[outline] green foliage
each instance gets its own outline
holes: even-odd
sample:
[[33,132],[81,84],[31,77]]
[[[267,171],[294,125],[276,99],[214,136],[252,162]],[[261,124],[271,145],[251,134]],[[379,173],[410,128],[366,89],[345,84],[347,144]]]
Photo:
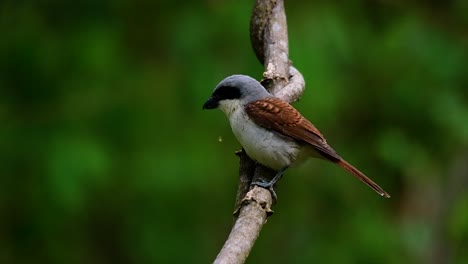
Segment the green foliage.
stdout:
[[[38,1],[3,1],[0,5],[0,159],[0,263],[206,263],[213,260],[230,230],[232,209],[237,183],[238,160],[233,154],[239,147],[222,112],[200,110],[216,83],[229,74],[242,73],[260,78],[263,69],[250,49],[248,30],[252,1],[153,2],[152,1]],[[466,37],[468,6],[464,0],[444,2],[412,2],[396,4],[372,1],[351,1],[333,4],[326,1],[286,2],[289,26],[291,59],[307,80],[307,89],[297,107],[321,130],[339,153],[386,189],[393,197],[389,200],[380,198],[337,167],[317,160],[287,172],[277,191],[280,200],[253,250],[250,263],[467,263],[468,231],[467,173],[468,145],[468,44]]]

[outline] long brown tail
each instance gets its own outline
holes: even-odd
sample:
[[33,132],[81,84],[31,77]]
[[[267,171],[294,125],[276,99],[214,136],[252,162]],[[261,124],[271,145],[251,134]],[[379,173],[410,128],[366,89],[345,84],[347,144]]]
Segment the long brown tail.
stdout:
[[364,183],[374,190],[376,192],[382,196],[386,198],[390,198],[390,195],[377,184],[369,178],[366,176],[356,168],[341,158],[336,164],[350,173]]

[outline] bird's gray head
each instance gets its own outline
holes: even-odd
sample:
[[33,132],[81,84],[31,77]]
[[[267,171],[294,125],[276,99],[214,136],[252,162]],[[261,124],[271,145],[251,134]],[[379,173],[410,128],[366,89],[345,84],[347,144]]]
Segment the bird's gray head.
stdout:
[[210,98],[203,104],[203,109],[213,109],[220,107],[225,113],[232,112],[233,107],[237,107],[266,97],[271,96],[261,84],[257,80],[245,75],[233,75],[226,78],[219,83],[214,90]]

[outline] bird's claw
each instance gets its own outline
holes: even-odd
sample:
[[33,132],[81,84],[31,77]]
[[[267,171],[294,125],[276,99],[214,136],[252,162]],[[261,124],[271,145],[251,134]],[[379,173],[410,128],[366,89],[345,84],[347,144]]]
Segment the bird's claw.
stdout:
[[274,188],[274,183],[270,182],[260,181],[256,181],[251,183],[251,186],[258,186],[266,189],[270,191],[271,195],[275,202],[277,201],[277,197],[276,192],[275,193],[273,186]]

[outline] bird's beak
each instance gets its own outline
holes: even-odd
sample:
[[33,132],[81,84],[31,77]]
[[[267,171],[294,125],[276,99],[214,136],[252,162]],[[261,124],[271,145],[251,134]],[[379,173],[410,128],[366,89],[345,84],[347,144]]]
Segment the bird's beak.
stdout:
[[203,108],[204,109],[214,109],[218,107],[219,103],[220,102],[216,99],[212,97],[211,97],[204,103]]

